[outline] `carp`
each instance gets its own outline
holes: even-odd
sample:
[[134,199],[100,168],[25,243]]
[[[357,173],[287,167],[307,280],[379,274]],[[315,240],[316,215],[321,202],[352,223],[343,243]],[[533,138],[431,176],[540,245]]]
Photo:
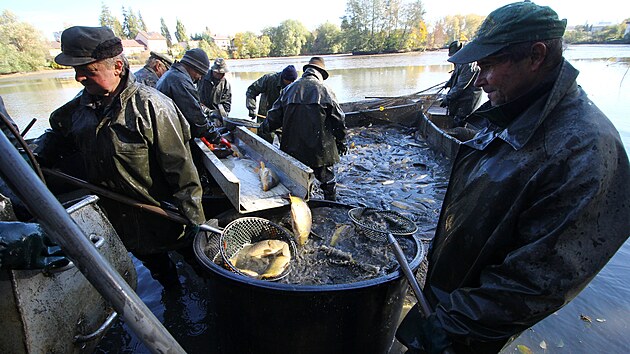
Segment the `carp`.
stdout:
[[255,170],[258,174],[260,178],[262,185],[262,191],[268,191],[279,184],[279,179],[275,173],[270,169],[265,166],[264,162],[260,161],[260,166]]
[[291,253],[288,243],[280,240],[269,239],[250,244],[247,243],[229,259],[230,263],[242,273],[253,278],[264,279],[278,277],[286,270],[290,263],[291,257]]
[[312,224],[312,214],[310,209],[304,200],[296,196],[289,195],[291,207],[291,217],[293,233],[299,246],[303,246],[305,245],[311,232]]

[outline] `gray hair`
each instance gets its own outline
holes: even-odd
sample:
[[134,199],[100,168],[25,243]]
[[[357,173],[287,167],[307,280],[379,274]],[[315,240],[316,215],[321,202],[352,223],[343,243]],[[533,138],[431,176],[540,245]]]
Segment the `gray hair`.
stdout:
[[121,53],[111,58],[103,59],[102,63],[105,65],[110,66],[114,66],[117,60],[121,60],[123,63],[123,68],[120,77],[124,77],[129,71],[129,67],[130,67],[128,60],[124,54],[122,53]]

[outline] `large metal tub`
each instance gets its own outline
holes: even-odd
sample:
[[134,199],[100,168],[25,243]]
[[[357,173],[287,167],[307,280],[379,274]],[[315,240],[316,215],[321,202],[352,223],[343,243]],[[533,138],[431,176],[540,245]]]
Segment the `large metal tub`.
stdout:
[[[207,271],[211,297],[208,311],[217,314],[211,329],[218,339],[217,353],[304,353],[386,353],[392,344],[394,335],[400,316],[408,283],[400,270],[379,278],[347,284],[316,286],[282,284],[246,278],[235,274],[215,264],[205,252],[209,242],[217,242],[213,235],[210,240],[201,232],[194,241],[194,248],[198,259]],[[424,255],[420,242],[413,238],[416,246],[416,254],[409,262],[413,270],[417,269]],[[320,205],[341,204],[312,200],[308,203],[312,209]]]
[[[111,307],[72,263],[47,275],[38,270],[0,271],[0,295],[3,299],[0,303],[0,322],[3,332],[0,341],[0,353],[91,353],[100,339],[116,318],[116,314]],[[96,204],[98,197],[88,196],[66,209],[68,213],[100,252],[135,290],[136,283],[136,272],[131,259],[118,236],[104,214]]]

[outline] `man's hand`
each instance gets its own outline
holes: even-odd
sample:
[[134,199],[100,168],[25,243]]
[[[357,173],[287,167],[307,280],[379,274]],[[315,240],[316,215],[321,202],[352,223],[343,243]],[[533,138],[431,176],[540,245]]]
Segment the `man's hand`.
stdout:
[[452,343],[435,314],[431,315],[426,319],[421,314],[417,303],[410,310],[401,323],[396,333],[396,338],[412,352],[415,353],[416,351],[431,354],[442,354]]
[[27,270],[30,269],[46,269],[55,268],[67,265],[69,261],[65,256],[60,247],[49,239],[39,224],[18,222],[0,222],[0,268],[5,269]]
[[256,118],[256,114],[254,110],[249,110],[249,114],[248,112],[249,117],[254,118]]
[[348,153],[348,148],[346,144],[345,145],[345,140],[336,140],[336,145],[339,155],[342,156]]

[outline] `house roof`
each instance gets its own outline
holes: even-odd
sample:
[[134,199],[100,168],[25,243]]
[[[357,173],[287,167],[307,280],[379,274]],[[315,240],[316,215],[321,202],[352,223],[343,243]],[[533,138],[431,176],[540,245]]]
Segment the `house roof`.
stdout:
[[136,35],[136,39],[140,34],[149,40],[165,40],[166,38],[161,34],[157,32],[151,32],[139,31],[137,37]]
[[135,40],[124,39],[122,42],[123,47],[127,48],[134,47],[145,47],[145,45]]

